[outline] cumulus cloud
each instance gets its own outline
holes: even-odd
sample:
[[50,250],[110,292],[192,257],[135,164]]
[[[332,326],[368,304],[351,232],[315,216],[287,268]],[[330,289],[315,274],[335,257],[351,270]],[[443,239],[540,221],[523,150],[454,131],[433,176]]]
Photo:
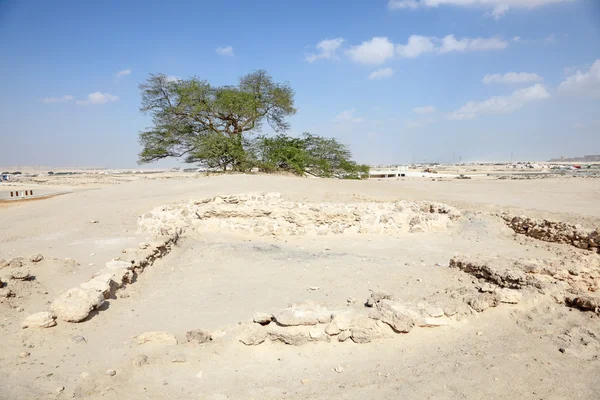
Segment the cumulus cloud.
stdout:
[[356,109],[349,109],[351,110],[347,110],[343,111],[336,116],[333,121],[338,124],[341,125],[347,125],[356,124],[364,122],[364,119],[360,117],[356,116]]
[[377,65],[382,64],[394,57],[394,44],[386,37],[375,37],[370,40],[362,42],[360,45],[351,47],[346,52],[350,59],[356,62],[364,64]]
[[316,53],[307,54],[305,59],[310,63],[320,59],[337,59],[336,50],[341,47],[344,42],[344,38],[335,38],[333,39],[325,39],[318,43],[316,47],[318,52]]
[[454,35],[450,34],[442,38],[421,36],[419,35],[411,35],[406,44],[401,44],[396,46],[396,50],[399,56],[406,58],[415,58],[423,54],[430,53],[436,53],[465,52],[495,50],[501,50],[508,47],[508,42],[499,38],[484,38],[480,37],[474,38],[465,37],[457,39]]
[[368,77],[369,80],[384,79],[391,78],[394,74],[394,70],[391,68],[381,68],[372,72]]
[[436,108],[433,106],[425,106],[421,107],[417,107],[413,108],[413,112],[417,114],[422,114],[420,115],[426,114],[430,114],[436,111]]
[[86,100],[80,100],[76,101],[77,104],[82,105],[99,105],[104,104],[110,102],[115,102],[119,100],[119,97],[107,93],[95,92],[89,94]]
[[445,5],[461,7],[477,7],[489,9],[491,10],[484,15],[498,19],[503,17],[510,8],[532,9],[533,8],[550,4],[572,2],[577,0],[388,0],[388,8],[392,10],[415,9],[422,7],[428,8],[441,6]]
[[406,45],[397,45],[396,50],[398,54],[402,57],[409,58],[413,58],[417,57],[422,54],[436,51],[436,45],[433,41],[437,38],[428,37],[417,35],[411,35],[408,40]]
[[50,98],[44,98],[42,101],[45,103],[62,103],[71,101],[75,98],[71,95],[63,95],[65,96]]
[[501,84],[518,84],[523,83],[538,82],[543,80],[543,78],[535,73],[515,72],[510,72],[503,74],[486,74],[482,80],[483,84],[492,84],[496,83]]
[[527,88],[518,90],[507,96],[496,96],[480,102],[471,101],[467,103],[460,108],[449,115],[449,119],[462,120],[475,118],[480,115],[491,114],[509,114],[521,108],[529,102],[540,101],[548,98],[551,96],[542,84],[537,84]]
[[126,69],[119,71],[115,74],[117,78],[119,78],[125,76],[130,75],[132,71],[129,67],[128,69]]
[[455,52],[483,51],[486,50],[499,50],[507,48],[509,43],[498,38],[466,38],[456,39],[454,35],[447,35],[442,40],[442,44],[439,50],[440,53]]
[[234,54],[233,47],[231,46],[228,46],[224,47],[217,47],[216,49],[216,53],[220,55],[227,56],[233,56]]
[[586,70],[578,70],[566,78],[558,87],[558,91],[562,93],[575,95],[595,97],[600,97],[600,59],[598,59]]

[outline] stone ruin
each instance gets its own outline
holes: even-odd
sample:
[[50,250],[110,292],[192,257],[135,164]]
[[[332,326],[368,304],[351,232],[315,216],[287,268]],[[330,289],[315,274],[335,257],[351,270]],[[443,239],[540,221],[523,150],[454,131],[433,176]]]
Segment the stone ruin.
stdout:
[[516,232],[542,241],[566,244],[569,244],[581,249],[586,249],[600,254],[600,227],[594,230],[582,228],[580,225],[574,225],[563,222],[545,219],[541,220],[537,220],[523,216],[517,216],[513,217],[504,214],[502,218],[507,222],[508,226]]
[[426,201],[412,202],[408,201],[351,203],[308,203],[288,201],[283,199],[280,193],[217,196],[197,201],[182,202],[157,208],[141,216],[138,221],[139,231],[157,233],[165,229],[190,229],[200,232],[231,231],[255,235],[326,235],[349,234],[399,234],[409,232],[439,231],[447,229],[461,214],[458,210],[445,204]]

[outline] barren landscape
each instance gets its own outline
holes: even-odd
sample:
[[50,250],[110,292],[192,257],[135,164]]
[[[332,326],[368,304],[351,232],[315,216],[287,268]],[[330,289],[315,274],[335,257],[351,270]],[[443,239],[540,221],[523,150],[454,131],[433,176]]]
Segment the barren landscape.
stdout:
[[262,399],[395,398],[591,399],[597,397],[600,344],[599,306],[600,274],[600,180],[563,177],[528,180],[471,179],[400,179],[356,181],[261,175],[168,175],[115,180],[108,176],[77,183],[57,176],[50,182],[19,182],[23,189],[66,193],[37,201],[4,201],[0,208],[4,228],[0,232],[1,282],[0,398]]

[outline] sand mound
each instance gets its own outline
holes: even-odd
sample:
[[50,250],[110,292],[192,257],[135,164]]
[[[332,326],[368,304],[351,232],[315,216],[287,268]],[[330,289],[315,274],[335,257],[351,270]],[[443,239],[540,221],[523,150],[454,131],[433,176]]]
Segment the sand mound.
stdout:
[[232,231],[258,235],[325,235],[348,234],[398,234],[412,232],[441,231],[448,229],[452,222],[460,216],[460,211],[445,204],[425,201],[413,202],[408,201],[351,203],[309,203],[286,201],[280,193],[252,194],[220,196],[159,207],[141,216],[138,221],[139,230],[143,232],[162,233],[180,228],[190,228],[197,231]]

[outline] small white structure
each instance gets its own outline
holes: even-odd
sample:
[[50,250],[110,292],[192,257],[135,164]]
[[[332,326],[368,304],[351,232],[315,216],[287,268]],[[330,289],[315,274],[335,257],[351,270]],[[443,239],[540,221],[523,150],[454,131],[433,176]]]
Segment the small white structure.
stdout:
[[397,166],[393,167],[382,167],[370,168],[369,174],[369,178],[394,178],[403,177],[407,176],[408,170],[408,166]]

